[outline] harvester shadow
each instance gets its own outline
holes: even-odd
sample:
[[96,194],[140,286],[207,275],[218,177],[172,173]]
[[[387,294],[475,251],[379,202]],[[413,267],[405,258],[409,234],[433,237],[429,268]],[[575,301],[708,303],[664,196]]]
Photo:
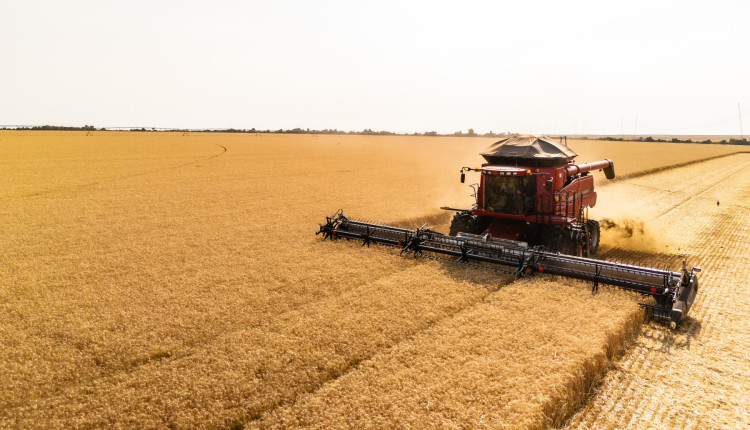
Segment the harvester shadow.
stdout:
[[[501,271],[492,268],[488,266],[476,265],[469,265],[458,262],[445,260],[439,262],[444,271],[443,273],[452,280],[458,282],[468,282],[474,284],[482,285],[494,292],[520,278],[509,272]],[[488,286],[488,275],[496,277],[496,283],[494,280],[492,287]]]
[[663,252],[644,250],[637,250],[628,248],[612,247],[608,247],[602,246],[600,251],[594,258],[611,261],[637,265],[665,267],[674,271],[680,270],[683,258],[689,260],[694,256],[685,252]]
[[672,329],[660,322],[654,320],[648,321],[641,334],[650,344],[657,344],[654,346],[643,345],[648,348],[666,354],[671,355],[673,351],[691,350],[692,341],[699,336],[702,330],[702,322],[688,315],[676,329]]
[[[401,251],[398,249],[382,247],[384,252],[392,253],[397,258],[401,258],[433,262],[440,268],[442,274],[454,281],[487,286],[489,277],[493,276],[497,278],[498,283],[489,289],[495,291],[519,278],[513,274],[513,268],[509,267],[505,270],[496,268],[492,266],[476,263],[468,263],[460,262],[458,258],[436,258],[425,256],[414,255],[413,253],[401,255]],[[356,245],[358,241],[351,241]]]
[[424,224],[426,228],[443,233],[447,233],[449,224],[453,213],[448,211],[440,210],[431,213],[427,215],[410,218],[400,219],[388,224],[398,226],[402,228],[414,229],[421,228]]

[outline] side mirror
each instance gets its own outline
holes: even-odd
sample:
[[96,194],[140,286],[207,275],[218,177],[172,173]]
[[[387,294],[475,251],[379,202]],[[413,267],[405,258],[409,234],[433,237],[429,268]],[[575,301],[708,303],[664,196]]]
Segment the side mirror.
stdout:
[[546,181],[546,191],[548,192],[552,192],[553,188],[553,179],[551,178]]
[[465,182],[465,173],[462,171],[461,173],[460,182],[463,183]]

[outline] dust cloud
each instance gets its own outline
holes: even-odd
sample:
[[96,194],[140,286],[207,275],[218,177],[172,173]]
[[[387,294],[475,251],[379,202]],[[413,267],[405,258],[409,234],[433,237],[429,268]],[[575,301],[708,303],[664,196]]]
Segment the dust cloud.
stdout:
[[612,199],[600,200],[595,208],[591,212],[591,218],[599,221],[601,232],[601,244],[606,247],[610,247],[642,251],[661,252],[667,251],[673,245],[670,241],[665,222],[659,219],[657,214],[654,210],[638,205],[638,196],[621,195],[617,200]]

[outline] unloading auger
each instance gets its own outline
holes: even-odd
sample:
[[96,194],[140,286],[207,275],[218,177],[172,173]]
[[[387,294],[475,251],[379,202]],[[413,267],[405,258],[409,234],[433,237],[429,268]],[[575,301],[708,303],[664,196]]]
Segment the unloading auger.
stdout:
[[414,230],[358,221],[345,217],[341,210],[329,217],[316,234],[323,234],[324,239],[336,240],[340,238],[362,240],[362,245],[378,244],[400,248],[402,254],[412,254],[416,257],[424,257],[477,265],[521,276],[529,274],[544,273],[589,281],[593,282],[592,294],[596,292],[600,284],[607,284],[653,297],[656,304],[639,304],[657,318],[669,322],[673,329],[685,318],[693,303],[698,289],[697,267],[688,269],[684,262],[680,272],[631,265],[551,252],[540,246],[531,247],[525,242],[491,237],[489,233],[482,235],[461,232],[454,236],[445,235],[422,227]]

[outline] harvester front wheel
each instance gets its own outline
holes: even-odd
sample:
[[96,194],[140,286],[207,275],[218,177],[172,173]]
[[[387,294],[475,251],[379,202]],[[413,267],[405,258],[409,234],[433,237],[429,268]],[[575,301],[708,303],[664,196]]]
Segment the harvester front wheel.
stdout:
[[468,233],[480,235],[484,233],[484,232],[489,226],[493,218],[488,216],[475,216],[469,221],[468,228]]
[[551,252],[572,255],[576,254],[577,241],[573,231],[569,226],[555,225],[542,225],[538,233],[540,238],[541,245],[545,247],[547,251]]
[[468,232],[471,221],[472,221],[473,215],[469,212],[462,211],[455,214],[450,225],[449,236],[455,236],[459,233],[464,232]]
[[600,241],[600,226],[598,221],[592,220],[587,220],[586,227],[588,231],[589,244],[588,245],[589,254],[592,255],[597,253]]

